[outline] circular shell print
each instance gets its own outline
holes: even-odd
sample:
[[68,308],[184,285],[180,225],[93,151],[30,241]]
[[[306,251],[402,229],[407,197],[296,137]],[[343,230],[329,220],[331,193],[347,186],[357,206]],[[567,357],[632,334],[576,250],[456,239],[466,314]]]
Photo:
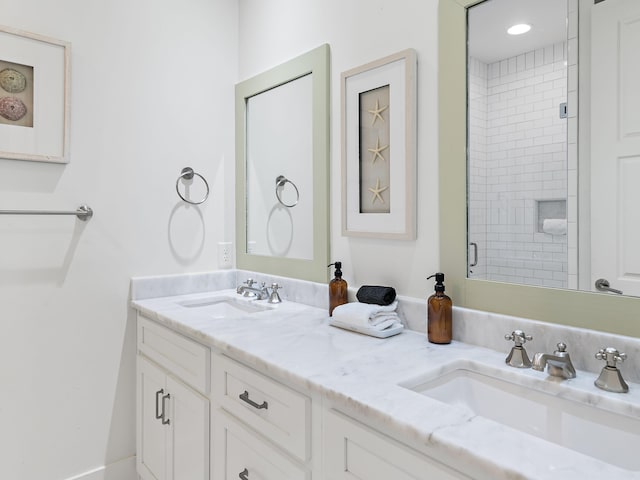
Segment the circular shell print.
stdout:
[[13,121],[17,121],[21,119],[27,112],[27,108],[23,102],[19,99],[14,97],[4,97],[0,99],[0,115],[6,119]]
[[27,81],[25,75],[13,69],[8,68],[0,71],[0,86],[6,91],[10,93],[18,93],[23,91],[26,87]]

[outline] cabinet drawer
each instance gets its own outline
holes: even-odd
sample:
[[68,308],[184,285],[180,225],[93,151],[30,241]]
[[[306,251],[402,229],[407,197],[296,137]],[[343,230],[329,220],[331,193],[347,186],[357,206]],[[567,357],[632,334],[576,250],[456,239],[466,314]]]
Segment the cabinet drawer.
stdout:
[[324,450],[325,474],[332,480],[428,480],[432,479],[445,480],[454,480],[467,479],[469,478],[428,457],[419,453],[400,443],[360,423],[333,410],[328,410],[324,417]]
[[137,331],[138,350],[146,356],[201,392],[206,394],[209,390],[209,380],[210,349],[141,316],[138,316]]
[[311,472],[300,467],[273,448],[223,411],[219,411],[218,420],[215,427],[215,441],[216,454],[221,456],[214,466],[214,476],[224,480],[251,479],[268,480],[311,480]]
[[310,425],[310,398],[286,387],[267,377],[224,356],[215,356],[213,363],[213,386],[214,398],[222,407],[301,460],[306,461],[310,455],[309,437]]

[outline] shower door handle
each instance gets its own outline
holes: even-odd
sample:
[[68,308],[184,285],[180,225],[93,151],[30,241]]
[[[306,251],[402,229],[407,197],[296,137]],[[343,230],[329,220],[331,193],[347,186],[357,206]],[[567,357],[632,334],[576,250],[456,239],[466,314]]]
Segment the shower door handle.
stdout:
[[469,266],[472,267],[473,267],[477,266],[478,262],[478,246],[476,242],[470,242],[470,246],[473,247],[473,262],[471,262]]

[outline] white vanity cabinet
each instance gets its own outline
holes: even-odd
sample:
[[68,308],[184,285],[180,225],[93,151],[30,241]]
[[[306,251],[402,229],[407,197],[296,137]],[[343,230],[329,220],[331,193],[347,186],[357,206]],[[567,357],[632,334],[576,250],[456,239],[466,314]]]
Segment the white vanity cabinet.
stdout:
[[137,395],[137,468],[140,478],[147,480],[209,480],[210,407],[208,397],[208,370],[210,350],[203,346],[146,319],[138,316]]
[[266,480],[311,480],[311,401],[309,397],[223,355],[215,355],[212,359],[212,398],[219,408],[214,412],[212,462],[213,478],[228,480],[240,478],[247,480],[255,479]]
[[324,438],[323,445],[326,479],[334,480],[457,480],[469,478],[428,457],[413,450],[408,447],[333,409],[326,409],[323,416]]

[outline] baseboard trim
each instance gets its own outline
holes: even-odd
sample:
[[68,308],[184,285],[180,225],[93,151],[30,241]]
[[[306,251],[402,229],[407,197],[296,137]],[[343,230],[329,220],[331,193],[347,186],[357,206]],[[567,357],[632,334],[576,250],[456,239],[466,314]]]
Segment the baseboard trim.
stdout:
[[68,480],[137,480],[136,467],[136,456],[132,456],[112,463],[108,465],[95,468],[78,475],[65,479]]

